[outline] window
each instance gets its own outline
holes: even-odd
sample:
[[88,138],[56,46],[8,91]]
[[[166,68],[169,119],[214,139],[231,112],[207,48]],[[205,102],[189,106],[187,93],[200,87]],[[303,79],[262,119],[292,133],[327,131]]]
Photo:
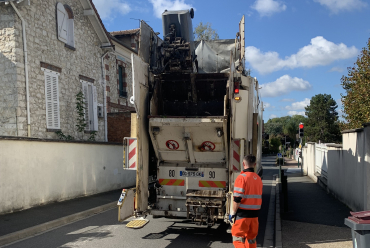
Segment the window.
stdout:
[[69,47],[74,49],[75,44],[74,43],[74,16],[72,10],[68,5],[64,5],[60,3],[57,3],[57,36],[59,40],[63,42]]
[[46,111],[46,117],[47,129],[60,129],[60,121],[59,100],[58,77],[60,74],[56,72],[42,68],[44,72],[45,80],[45,89]]
[[97,98],[97,94],[96,87],[91,84],[93,83],[86,82],[81,80],[82,86],[82,90],[85,100],[85,114],[86,126],[85,130],[88,131],[98,131],[98,125]]
[[125,74],[125,70],[123,66],[119,66],[119,96],[123,97],[127,97],[126,85],[126,81],[125,78],[126,80]]

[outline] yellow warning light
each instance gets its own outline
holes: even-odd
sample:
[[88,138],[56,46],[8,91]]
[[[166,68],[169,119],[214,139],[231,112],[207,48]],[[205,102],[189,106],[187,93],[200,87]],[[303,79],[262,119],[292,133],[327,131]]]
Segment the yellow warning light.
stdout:
[[239,97],[234,97],[234,100],[237,101],[241,101],[241,97],[237,96]]

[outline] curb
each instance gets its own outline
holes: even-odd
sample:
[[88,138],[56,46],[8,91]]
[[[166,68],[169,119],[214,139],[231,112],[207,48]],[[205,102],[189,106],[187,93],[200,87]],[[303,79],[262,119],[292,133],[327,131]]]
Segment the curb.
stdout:
[[275,207],[275,247],[278,248],[282,248],[282,229],[281,224],[280,205],[280,187],[281,183],[279,182],[279,178],[276,178],[276,188],[275,186],[276,191],[275,198],[276,196]]
[[266,227],[264,236],[263,247],[267,248],[271,248],[275,247],[274,245],[275,239],[274,241],[275,233],[275,219],[276,210],[275,212],[276,206],[275,207],[276,193],[276,179],[278,175],[273,175],[273,179],[272,180],[270,197],[268,214],[267,219]]
[[2,236],[0,236],[0,247],[17,241],[23,239],[43,233],[55,228],[78,221],[102,212],[113,209],[117,207],[117,201],[110,203],[81,212],[64,217],[51,221],[38,225],[22,230]]

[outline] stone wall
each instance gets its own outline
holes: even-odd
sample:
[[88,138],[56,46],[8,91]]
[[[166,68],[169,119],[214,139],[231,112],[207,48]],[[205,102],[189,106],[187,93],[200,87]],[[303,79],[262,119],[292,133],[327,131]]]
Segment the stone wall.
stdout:
[[17,136],[17,113],[18,107],[17,103],[18,99],[16,82],[17,78],[16,55],[20,53],[20,51],[16,49],[16,43],[19,43],[15,36],[19,36],[22,34],[15,27],[14,11],[9,8],[0,7],[0,79],[0,136],[2,135]]
[[[94,79],[94,86],[96,86],[98,97],[98,104],[103,104],[103,95],[105,88],[102,82],[102,77],[101,58],[105,52],[100,48],[101,43],[88,18],[84,14],[83,8],[79,1],[69,0],[51,0],[47,1],[37,0],[32,0],[30,6],[18,7],[21,14],[26,21],[27,25],[26,33],[27,37],[29,72],[29,79],[31,126],[31,137],[44,138],[57,138],[55,132],[47,132],[46,127],[45,89],[44,74],[40,66],[40,62],[44,62],[62,69],[59,78],[59,93],[61,129],[64,134],[73,136],[78,139],[87,139],[90,134],[85,134],[77,133],[75,125],[76,125],[77,113],[75,109],[76,99],[76,94],[83,89],[78,76],[81,75]],[[18,136],[27,136],[26,106],[23,50],[22,35],[16,35],[17,39],[12,47],[23,56],[16,56],[17,74],[18,100]],[[56,6],[57,2],[69,5],[73,11],[74,17],[74,25],[75,51],[64,46],[66,44],[58,40],[56,28]],[[99,130],[97,134],[96,139],[101,141],[104,140],[104,119],[99,117]],[[21,24],[18,17],[14,17],[16,30],[14,32],[19,34],[21,31]],[[10,5],[4,6],[3,4],[0,9],[8,13],[14,13]],[[10,135],[9,131],[4,135]],[[15,76],[14,71],[10,74]],[[114,62],[114,57],[110,59]]]
[[[109,58],[107,62],[105,59],[105,67],[107,78],[106,76],[107,88],[107,93],[108,113],[122,112],[127,110],[127,106],[129,107],[133,107],[129,100],[132,95],[132,66],[130,62],[126,61],[122,61],[115,55],[109,52],[109,55],[105,58]],[[126,85],[127,97],[119,96],[119,83],[118,66],[124,67],[125,72],[124,76]]]

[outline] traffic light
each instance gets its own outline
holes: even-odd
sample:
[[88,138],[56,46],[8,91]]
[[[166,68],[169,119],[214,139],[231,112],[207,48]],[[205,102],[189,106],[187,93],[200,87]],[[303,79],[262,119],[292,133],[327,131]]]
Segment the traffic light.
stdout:
[[301,123],[299,125],[299,136],[300,138],[304,136],[304,125],[305,124]]

